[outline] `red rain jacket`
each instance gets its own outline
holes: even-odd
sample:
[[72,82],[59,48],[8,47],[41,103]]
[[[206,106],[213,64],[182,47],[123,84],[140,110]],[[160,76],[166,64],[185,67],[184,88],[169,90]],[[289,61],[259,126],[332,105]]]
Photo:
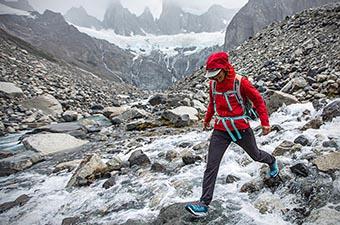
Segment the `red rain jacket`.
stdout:
[[[236,75],[234,69],[228,62],[228,55],[224,52],[220,52],[211,55],[208,59],[207,64],[207,69],[211,69],[222,68],[225,70],[229,71],[227,77],[220,83],[216,81],[216,91],[219,92],[233,91],[234,80]],[[269,126],[269,120],[267,111],[265,103],[262,97],[255,87],[252,85],[246,77],[241,78],[240,91],[243,99],[249,98],[252,102],[259,116],[260,121],[262,126]],[[230,95],[229,100],[233,110],[229,111],[227,103],[225,97],[222,95],[215,95],[216,105],[216,109],[219,115],[225,117],[234,117],[243,115],[243,111],[241,105],[237,101],[235,96]],[[205,122],[209,123],[215,113],[214,108],[212,90],[212,81],[210,81],[209,102],[208,109],[205,116]],[[240,120],[235,120],[235,124],[237,129],[242,130],[250,127],[248,121],[242,119]],[[214,129],[225,131],[226,130],[221,122],[218,123],[218,120],[215,121]],[[227,125],[230,130],[233,130],[233,128],[228,120]]]

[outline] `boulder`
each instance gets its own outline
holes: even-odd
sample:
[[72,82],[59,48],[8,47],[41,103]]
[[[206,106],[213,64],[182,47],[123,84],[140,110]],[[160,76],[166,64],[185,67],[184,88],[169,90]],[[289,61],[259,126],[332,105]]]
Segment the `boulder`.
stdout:
[[299,144],[295,144],[292,142],[285,140],[280,144],[280,145],[275,148],[272,154],[275,156],[279,156],[283,155],[288,152],[289,153],[293,153],[300,150],[302,146]]
[[335,209],[332,209],[326,206],[327,207],[325,207],[318,209],[312,211],[314,212],[310,214],[310,216],[305,219],[303,224],[306,225],[316,225],[314,224],[321,225],[334,225],[339,224],[339,211]]
[[30,149],[39,152],[43,155],[47,155],[72,150],[79,148],[88,142],[88,141],[78,139],[68,134],[60,133],[46,133],[44,134],[35,134],[24,139],[23,142],[24,146],[28,149]]
[[182,162],[183,160],[184,165],[188,165],[193,164],[197,161],[201,160],[203,159],[199,156],[196,156],[190,153],[187,154],[182,157]]
[[137,119],[145,118],[149,115],[148,114],[145,110],[133,108],[128,110],[127,110],[120,115],[119,118],[125,122]]
[[147,128],[152,128],[161,126],[161,124],[154,121],[149,120],[139,119],[140,120],[133,121],[127,124],[126,125],[126,130],[129,131],[137,130],[139,131],[149,129]]
[[233,175],[228,174],[226,178],[226,183],[232,183],[236,182],[240,180],[241,179]]
[[301,129],[301,130],[305,131],[303,130],[314,129],[319,129],[323,123],[322,119],[320,117],[316,117],[318,118],[315,118],[306,123]]
[[22,105],[28,109],[38,109],[42,111],[45,115],[51,115],[55,116],[60,115],[63,113],[62,106],[58,100],[56,98],[49,94],[45,94],[45,95],[38,96],[28,100],[22,102]]
[[292,95],[279,91],[270,90],[266,95],[265,99],[266,105],[267,105],[269,114],[273,113],[274,112],[282,106],[283,104],[288,105],[298,103],[298,101],[296,97]]
[[28,196],[24,194],[20,196],[13,201],[10,202],[6,202],[0,205],[0,213],[2,213],[14,207],[19,206],[20,206],[20,207],[24,205],[28,202],[31,197]]
[[263,187],[263,183],[258,181],[253,180],[248,182],[244,184],[243,184],[240,190],[240,192],[244,192],[251,193],[258,191],[260,191]]
[[336,99],[331,102],[324,108],[321,116],[322,116],[323,121],[330,121],[334,118],[338,116],[340,116],[340,98]]
[[299,176],[306,177],[308,176],[310,172],[309,171],[308,167],[302,163],[299,163],[291,167],[290,166],[290,170],[293,171],[291,172]]
[[166,171],[166,167],[165,166],[161,164],[156,162],[157,163],[153,163],[151,167],[151,171],[156,172],[164,172]]
[[115,177],[112,177],[110,178],[104,182],[103,186],[102,187],[106,189],[107,189],[115,185],[116,184],[116,180]]
[[81,162],[69,181],[66,187],[67,188],[79,186],[83,186],[91,184],[95,179],[95,178],[103,176],[108,170],[108,169],[107,165],[103,162],[99,156],[95,154],[93,154],[85,157]]
[[73,161],[63,162],[56,165],[54,171],[53,169],[53,173],[56,173],[61,171],[66,170],[69,172],[70,172],[76,168],[78,167],[82,160],[71,160]]
[[5,133],[6,128],[5,128],[4,124],[0,121],[0,136],[3,136]]
[[121,170],[121,168],[122,168],[124,164],[122,160],[117,156],[113,158],[106,163],[107,167],[108,165],[108,169],[109,171],[116,170]]
[[62,115],[63,119],[67,122],[69,122],[76,121],[78,118],[78,113],[75,111],[67,110],[69,111],[65,111]]
[[43,160],[43,156],[40,154],[30,151],[26,151],[26,152],[11,156],[0,160],[0,176],[6,176],[23,170],[30,167],[35,164]]
[[168,110],[164,112],[163,111],[162,118],[168,121],[173,125],[176,127],[182,127],[190,125],[193,122],[198,120],[197,116],[198,112],[195,108],[186,106],[181,106],[172,110]]
[[112,118],[120,115],[129,109],[127,108],[129,107],[125,107],[124,106],[120,107],[107,107],[103,109],[103,115],[110,119],[112,119]]
[[21,89],[14,84],[9,82],[0,82],[0,97],[10,97],[8,98],[17,97],[21,97],[23,96],[23,92],[22,89]]
[[310,142],[306,136],[304,135],[299,135],[294,141],[294,143],[299,144],[301,144],[303,146],[309,145],[310,143]]
[[86,128],[88,132],[97,132],[101,130],[102,128],[107,127],[112,125],[111,121],[103,115],[99,114],[92,116],[79,120],[78,123]]
[[45,131],[45,132],[56,133],[67,133],[75,137],[83,137],[86,135],[87,131],[87,129],[82,125],[76,122],[70,122],[66,123],[62,123],[52,124],[40,127],[33,130],[32,133],[39,133]]
[[146,154],[144,154],[142,150],[136,150],[138,151],[134,151],[130,156],[128,160],[130,163],[131,168],[133,165],[144,166],[149,165],[151,163],[150,160]]
[[313,164],[315,164],[320,171],[326,172],[340,169],[340,152],[335,152],[333,153],[328,154],[315,158],[317,159],[313,160]]
[[166,95],[162,94],[157,94],[152,96],[150,96],[152,97],[148,100],[149,104],[153,106],[161,104],[165,104],[167,100],[167,99]]

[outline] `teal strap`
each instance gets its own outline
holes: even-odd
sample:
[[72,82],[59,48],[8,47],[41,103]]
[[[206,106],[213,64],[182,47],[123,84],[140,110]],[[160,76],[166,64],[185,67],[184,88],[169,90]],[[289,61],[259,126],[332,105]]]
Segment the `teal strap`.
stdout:
[[232,133],[228,127],[226,123],[226,120],[225,119],[221,119],[222,122],[224,127],[225,127],[225,128],[227,132],[234,142],[236,142],[236,138],[235,137]]
[[224,96],[228,105],[229,110],[232,111],[232,108],[227,94],[225,93],[224,92]]
[[236,127],[234,121],[234,119],[230,119],[231,123],[231,124],[233,128],[236,133],[239,140],[242,139],[242,136],[241,136],[239,131]]

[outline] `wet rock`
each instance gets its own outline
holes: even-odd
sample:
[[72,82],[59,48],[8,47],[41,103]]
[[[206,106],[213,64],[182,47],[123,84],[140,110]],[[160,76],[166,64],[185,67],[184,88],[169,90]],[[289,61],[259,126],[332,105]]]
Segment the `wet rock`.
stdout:
[[80,120],[77,122],[86,128],[88,132],[97,132],[101,130],[102,128],[107,127],[112,125],[111,121],[107,118],[104,116],[100,114],[96,114],[98,115],[91,116]]
[[232,183],[236,182],[240,180],[241,179],[233,175],[228,174],[230,175],[227,175],[226,179],[226,183]]
[[165,166],[161,164],[156,162],[157,163],[153,163],[151,167],[151,171],[158,172],[164,172],[166,171],[166,167]]
[[165,104],[167,100],[167,99],[166,95],[161,94],[157,94],[153,96],[149,99],[148,103],[149,101],[149,104],[153,106],[161,104]]
[[306,218],[303,224],[306,225],[315,225],[313,224],[322,225],[334,225],[339,224],[339,213],[337,210],[329,208],[330,207],[324,207],[319,209],[313,210],[313,211],[310,216]]
[[275,156],[280,156],[285,154],[286,153],[293,153],[297,151],[300,151],[302,146],[299,144],[295,144],[292,142],[285,140],[278,146],[274,149],[273,154]]
[[245,192],[252,193],[258,191],[260,191],[263,187],[263,183],[259,181],[258,181],[253,180],[248,182],[244,184],[243,184],[240,190],[240,192]]
[[144,154],[142,150],[136,150],[138,151],[134,151],[130,156],[128,160],[130,162],[130,166],[136,165],[141,166],[146,166],[150,164],[151,163],[150,160],[146,154]]
[[265,100],[268,108],[269,115],[270,114],[274,112],[282,106],[283,104],[288,105],[296,103],[298,103],[298,102],[297,98],[292,95],[279,91],[275,91],[273,90],[268,92],[266,98],[265,96]]
[[330,141],[326,141],[322,143],[322,146],[325,147],[329,147],[338,149],[339,147],[336,141],[334,140],[328,140]]
[[170,122],[170,124],[174,125],[176,127],[183,127],[188,126],[192,123],[198,120],[197,115],[198,115],[198,111],[195,108],[186,106],[181,106],[174,109],[165,111],[162,114],[162,118]]
[[52,133],[66,133],[71,135],[75,137],[79,137],[81,138],[86,136],[87,130],[84,126],[76,122],[70,122],[66,123],[62,123],[52,124],[44,126],[34,129],[31,133],[36,134],[34,133],[39,133],[44,131]]
[[308,176],[310,172],[309,171],[308,167],[302,163],[299,163],[291,167],[290,168],[291,172],[299,176],[306,177]]
[[301,144],[303,146],[309,145],[310,143],[310,142],[306,136],[305,135],[301,135],[297,137],[294,141],[294,143],[299,144]]
[[321,116],[322,116],[323,121],[330,121],[334,118],[338,116],[340,116],[340,99],[335,99],[324,108]]
[[276,124],[274,124],[271,128],[272,131],[276,131],[279,132],[283,130],[284,130],[280,125]]
[[134,121],[127,124],[126,126],[126,130],[129,131],[137,130],[139,131],[149,129],[147,128],[152,128],[161,126],[161,124],[155,121],[140,119],[135,121]]
[[29,151],[22,153],[3,159],[0,160],[0,176],[6,176],[28,168],[44,159],[42,155],[38,153],[37,153]]
[[103,176],[108,170],[108,169],[107,165],[103,162],[99,156],[95,154],[93,154],[87,156],[83,159],[66,186],[66,188],[74,187],[88,185],[92,183],[95,179],[95,178]]
[[316,99],[312,101],[312,104],[316,111],[318,111],[327,105],[327,101],[324,99]]
[[106,189],[107,189],[115,185],[116,183],[116,178],[114,177],[112,177],[110,178],[104,182],[104,183],[102,187]]
[[14,83],[6,82],[0,82],[0,97],[7,97],[12,98],[17,97],[21,97],[23,96],[23,92],[21,88],[17,87]]
[[43,155],[53,154],[56,153],[68,151],[78,149],[89,141],[78,139],[70,135],[61,133],[46,133],[44,134],[35,134],[24,139],[23,142],[24,146],[28,149],[30,149],[39,152]]
[[36,109],[40,110],[46,115],[51,115],[55,116],[57,115],[61,115],[63,111],[62,108],[62,106],[58,100],[53,96],[49,94],[45,94],[45,95],[38,96],[31,99],[27,100],[23,102],[22,103],[23,106],[28,109]]
[[113,158],[106,163],[108,167],[109,172],[110,171],[115,170],[121,170],[121,169],[124,165],[123,161],[117,156]]
[[275,211],[280,211],[284,209],[285,207],[280,198],[272,194],[268,194],[270,193],[262,195],[261,195],[255,200],[254,204],[255,208],[257,208],[261,214],[271,213]]
[[10,157],[14,155],[13,153],[9,152],[0,152],[0,159],[2,159]]
[[282,182],[280,175],[279,175],[275,177],[269,177],[269,175],[267,175],[263,180],[263,184],[267,187],[273,189],[271,190],[275,190]]
[[62,115],[63,119],[67,122],[69,122],[76,121],[78,118],[78,113],[75,111],[67,110],[69,111],[65,111]]
[[177,158],[178,156],[179,155],[177,151],[173,150],[169,150],[168,152],[167,150],[166,156],[166,160],[170,161],[170,162]]
[[76,168],[78,167],[82,160],[71,160],[73,161],[63,162],[56,165],[54,171],[53,169],[53,173],[57,173],[61,171],[66,170],[69,172],[70,172]]
[[301,130],[305,131],[303,130],[314,129],[319,129],[323,123],[322,119],[318,117],[316,118],[315,118],[306,123],[301,129]]
[[0,213],[2,213],[14,207],[19,206],[20,206],[20,207],[24,205],[28,202],[31,197],[30,197],[27,195],[23,194],[13,201],[9,202],[6,202],[0,205]]
[[4,124],[0,121],[0,136],[3,136],[5,133],[6,128],[5,128]]
[[81,220],[77,217],[66,217],[68,218],[64,218],[62,222],[62,225],[78,225],[80,221]]
[[182,162],[183,160],[184,165],[188,165],[193,164],[197,161],[201,160],[203,159],[199,156],[196,156],[192,154],[187,154],[182,157]]
[[178,147],[183,148],[191,147],[193,144],[194,143],[188,142],[181,142],[178,146]]
[[148,114],[145,110],[133,108],[127,110],[120,115],[119,118],[125,122],[127,122],[133,120],[145,118],[149,115]]
[[333,152],[335,153],[330,153],[319,157],[312,161],[317,167],[320,171],[326,172],[340,169],[340,152]]

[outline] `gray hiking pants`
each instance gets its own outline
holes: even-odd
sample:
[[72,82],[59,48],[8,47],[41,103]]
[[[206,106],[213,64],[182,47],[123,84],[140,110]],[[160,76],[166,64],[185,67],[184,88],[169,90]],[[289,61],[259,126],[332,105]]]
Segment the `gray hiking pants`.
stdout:
[[[211,137],[208,153],[206,171],[205,169],[202,188],[202,195],[200,201],[204,202],[205,204],[209,205],[212,199],[216,180],[220,164],[222,158],[224,153],[232,141],[230,137],[226,131],[214,130]],[[256,142],[252,128],[249,128],[244,130],[240,130],[242,138],[241,140],[237,140],[236,143],[245,150],[252,159],[259,162],[266,163],[270,165],[274,163],[275,159],[272,155],[266,152],[261,150],[257,148]]]

